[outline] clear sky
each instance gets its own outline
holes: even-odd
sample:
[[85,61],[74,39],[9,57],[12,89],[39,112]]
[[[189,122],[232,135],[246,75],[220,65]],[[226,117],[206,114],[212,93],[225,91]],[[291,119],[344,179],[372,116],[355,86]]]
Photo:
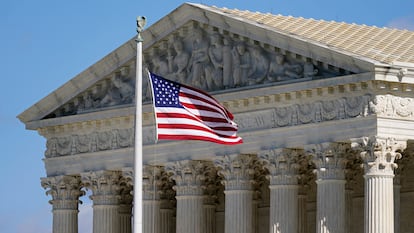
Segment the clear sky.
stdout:
[[[40,178],[45,176],[44,164],[42,160],[46,142],[37,132],[25,130],[24,126],[16,116],[115,49],[131,38],[136,35],[136,16],[143,15],[147,17],[149,26],[181,5],[184,1],[168,0],[133,1],[129,0],[79,0],[67,1],[45,0],[36,1],[30,0],[1,0],[0,5],[0,53],[1,82],[2,90],[0,94],[0,142],[2,159],[0,173],[2,184],[0,188],[0,232],[9,233],[52,233],[52,220],[51,205],[47,202],[52,198],[45,195],[45,191],[40,185]],[[346,0],[341,1],[329,0],[263,0],[247,1],[227,0],[207,1],[193,1],[193,2],[223,7],[308,18],[330,20],[369,25],[414,30],[414,0]],[[91,233],[91,214],[90,201],[84,196],[80,214],[80,233]]]

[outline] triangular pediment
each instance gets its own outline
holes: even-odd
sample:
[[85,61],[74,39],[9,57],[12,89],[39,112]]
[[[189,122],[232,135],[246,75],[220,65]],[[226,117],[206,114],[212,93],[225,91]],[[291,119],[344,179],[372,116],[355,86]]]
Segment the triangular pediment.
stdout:
[[[144,68],[170,79],[211,92],[236,91],[241,89],[278,85],[295,82],[324,79],[368,71],[372,71],[374,62],[370,59],[357,57],[350,53],[342,52],[312,40],[288,34],[275,28],[230,13],[225,10],[196,4],[184,4],[143,32],[144,41],[143,46]],[[133,106],[135,91],[135,43],[133,38],[90,68],[21,114],[19,118],[24,122],[85,113],[111,108]],[[144,78],[143,87],[143,101],[150,101],[149,83]]]

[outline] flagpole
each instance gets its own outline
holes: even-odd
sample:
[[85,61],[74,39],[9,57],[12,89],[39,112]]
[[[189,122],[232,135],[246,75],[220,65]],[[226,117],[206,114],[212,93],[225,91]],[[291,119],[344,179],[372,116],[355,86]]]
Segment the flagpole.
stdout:
[[135,97],[136,108],[135,121],[135,143],[134,166],[134,179],[133,212],[133,233],[143,233],[143,206],[142,202],[143,196],[143,168],[142,135],[142,45],[143,39],[141,33],[146,23],[146,18],[142,16],[138,16],[136,20],[137,24],[137,36],[136,40],[137,44],[136,67],[136,74]]

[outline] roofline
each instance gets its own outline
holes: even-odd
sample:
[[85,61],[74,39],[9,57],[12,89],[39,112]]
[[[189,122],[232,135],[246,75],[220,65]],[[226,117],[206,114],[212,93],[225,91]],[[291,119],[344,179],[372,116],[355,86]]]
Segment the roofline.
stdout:
[[[210,25],[250,39],[296,53],[309,58],[321,61],[338,61],[333,58],[340,55],[346,63],[331,64],[338,67],[349,68],[356,67],[360,71],[350,70],[354,72],[361,72],[374,71],[376,65],[387,65],[358,55],[337,49],[315,41],[304,38],[294,34],[289,34],[278,29],[236,16],[223,13],[215,8],[200,4],[190,3],[184,3],[164,17],[159,20],[143,31],[143,36],[145,40],[143,44],[144,51],[156,43],[162,40],[171,33],[190,21],[196,21],[200,23]],[[132,59],[136,57],[136,44],[133,37],[126,42],[92,65],[51,93],[17,116],[19,120],[26,124],[31,121],[38,121],[86,89]],[[321,54],[312,52],[322,47]]]

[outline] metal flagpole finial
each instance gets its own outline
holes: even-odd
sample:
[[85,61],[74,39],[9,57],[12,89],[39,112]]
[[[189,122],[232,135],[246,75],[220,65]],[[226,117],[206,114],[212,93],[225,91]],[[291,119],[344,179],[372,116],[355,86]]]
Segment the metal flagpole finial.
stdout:
[[139,42],[143,42],[143,37],[142,39],[141,33],[143,30],[145,26],[146,22],[146,17],[142,16],[138,16],[136,20],[137,22],[137,37],[136,41]]

